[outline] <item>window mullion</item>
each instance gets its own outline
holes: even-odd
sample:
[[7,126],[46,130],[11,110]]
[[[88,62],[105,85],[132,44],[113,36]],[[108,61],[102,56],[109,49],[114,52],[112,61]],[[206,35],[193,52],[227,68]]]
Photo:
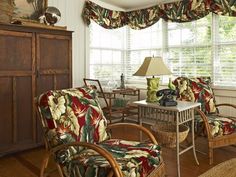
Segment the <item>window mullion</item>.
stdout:
[[217,69],[217,64],[219,61],[219,53],[218,49],[219,41],[219,16],[213,13],[212,14],[212,36],[211,34],[212,42],[212,65],[211,74],[213,83],[215,84],[215,79],[217,74],[218,68]]

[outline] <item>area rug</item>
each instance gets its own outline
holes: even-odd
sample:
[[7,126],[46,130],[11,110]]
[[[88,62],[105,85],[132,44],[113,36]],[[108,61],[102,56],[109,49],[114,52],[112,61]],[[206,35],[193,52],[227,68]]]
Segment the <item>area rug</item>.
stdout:
[[217,165],[207,171],[198,177],[236,177],[236,158],[231,158],[233,159],[228,160]]

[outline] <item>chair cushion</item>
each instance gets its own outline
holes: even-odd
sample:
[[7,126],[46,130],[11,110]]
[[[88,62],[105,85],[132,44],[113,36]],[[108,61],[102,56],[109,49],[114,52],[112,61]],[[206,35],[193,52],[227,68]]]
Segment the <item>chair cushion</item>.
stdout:
[[46,127],[48,128],[47,135],[49,141],[52,147],[53,147],[59,144],[72,142],[76,141],[83,142],[89,142],[91,143],[104,141],[108,138],[108,134],[106,132],[106,128],[107,122],[103,114],[102,110],[100,106],[94,90],[87,87],[74,89],[76,88],[52,91],[48,91],[40,95],[38,100],[38,104],[39,110],[44,120],[46,120]]
[[176,87],[178,94],[176,99],[188,101],[197,102],[201,103],[201,110],[205,113],[207,114],[216,112],[215,99],[213,91],[210,85],[212,83],[209,77],[188,78],[185,77],[177,77],[173,82],[173,83]]
[[[160,145],[155,145],[148,143],[143,143],[132,141],[127,141],[115,139],[111,139],[100,143],[98,145],[109,151],[116,160],[121,167],[122,172],[125,177],[144,177],[151,173],[160,163]],[[102,156],[98,155],[95,151],[86,149],[80,152],[80,159],[75,156],[72,158],[66,158],[69,160],[64,160],[61,164],[63,171],[67,176],[74,177],[80,176],[87,177],[104,177],[108,175],[110,168],[108,163]],[[61,160],[60,156],[63,156],[63,153],[59,153],[56,159]]]
[[[233,118],[220,115],[214,114],[210,114],[207,116],[208,120],[208,121],[211,127],[211,134],[213,137],[227,135],[236,132],[236,119],[233,119]],[[197,127],[201,126],[201,125],[203,122],[202,117],[201,119],[200,115],[195,115],[195,120]]]

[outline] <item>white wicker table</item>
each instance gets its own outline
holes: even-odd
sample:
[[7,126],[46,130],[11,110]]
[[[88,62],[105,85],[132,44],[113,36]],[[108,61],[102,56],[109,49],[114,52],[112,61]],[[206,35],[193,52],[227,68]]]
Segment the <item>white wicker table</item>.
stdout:
[[[149,103],[145,101],[147,100],[143,100],[139,101],[135,101],[134,104],[138,105],[139,109],[139,115],[138,120],[139,118],[139,124],[142,125],[142,119],[155,119],[157,122],[158,120],[171,122],[176,124],[176,149],[177,167],[177,171],[178,177],[180,177],[180,155],[187,151],[191,149],[193,150],[193,154],[196,162],[199,166],[199,163],[196,155],[194,137],[194,108],[199,107],[201,103],[197,103],[182,101],[177,101],[177,106],[171,106],[167,107],[163,106],[160,106],[159,103]],[[184,149],[180,151],[179,138],[179,125],[186,123],[191,121],[192,139],[192,144]],[[142,138],[142,134],[140,134],[140,138]]]

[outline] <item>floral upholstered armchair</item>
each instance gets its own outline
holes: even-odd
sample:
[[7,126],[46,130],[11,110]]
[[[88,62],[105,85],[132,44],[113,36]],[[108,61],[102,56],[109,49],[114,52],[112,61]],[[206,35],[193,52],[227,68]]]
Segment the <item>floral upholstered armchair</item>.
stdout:
[[216,148],[236,144],[236,117],[229,116],[220,114],[219,108],[224,106],[236,109],[236,105],[228,104],[216,104],[215,97],[213,91],[211,87],[211,79],[208,77],[191,78],[183,77],[177,77],[173,82],[177,89],[178,94],[176,99],[195,102],[201,102],[201,108],[196,110],[198,114],[195,116],[196,120],[195,120],[197,131],[199,131],[200,127],[204,127],[206,131],[208,139],[209,157],[209,163],[212,164],[213,162],[213,149]]
[[[40,176],[44,176],[50,155],[54,157],[60,176],[73,177],[103,177],[107,176],[126,177],[152,177],[150,176],[161,177],[165,175],[164,164],[161,155],[160,147],[157,143],[153,135],[145,128],[136,124],[120,123],[107,125],[107,121],[103,114],[102,110],[100,106],[94,89],[87,87],[82,87],[84,88],[57,90],[53,90],[45,92],[38,97],[36,105],[44,130],[44,136],[48,152],[43,161],[41,169]],[[146,133],[151,141],[147,143],[134,141],[128,141],[120,139],[112,139],[107,130],[117,127],[123,127],[125,126],[138,129]]]

